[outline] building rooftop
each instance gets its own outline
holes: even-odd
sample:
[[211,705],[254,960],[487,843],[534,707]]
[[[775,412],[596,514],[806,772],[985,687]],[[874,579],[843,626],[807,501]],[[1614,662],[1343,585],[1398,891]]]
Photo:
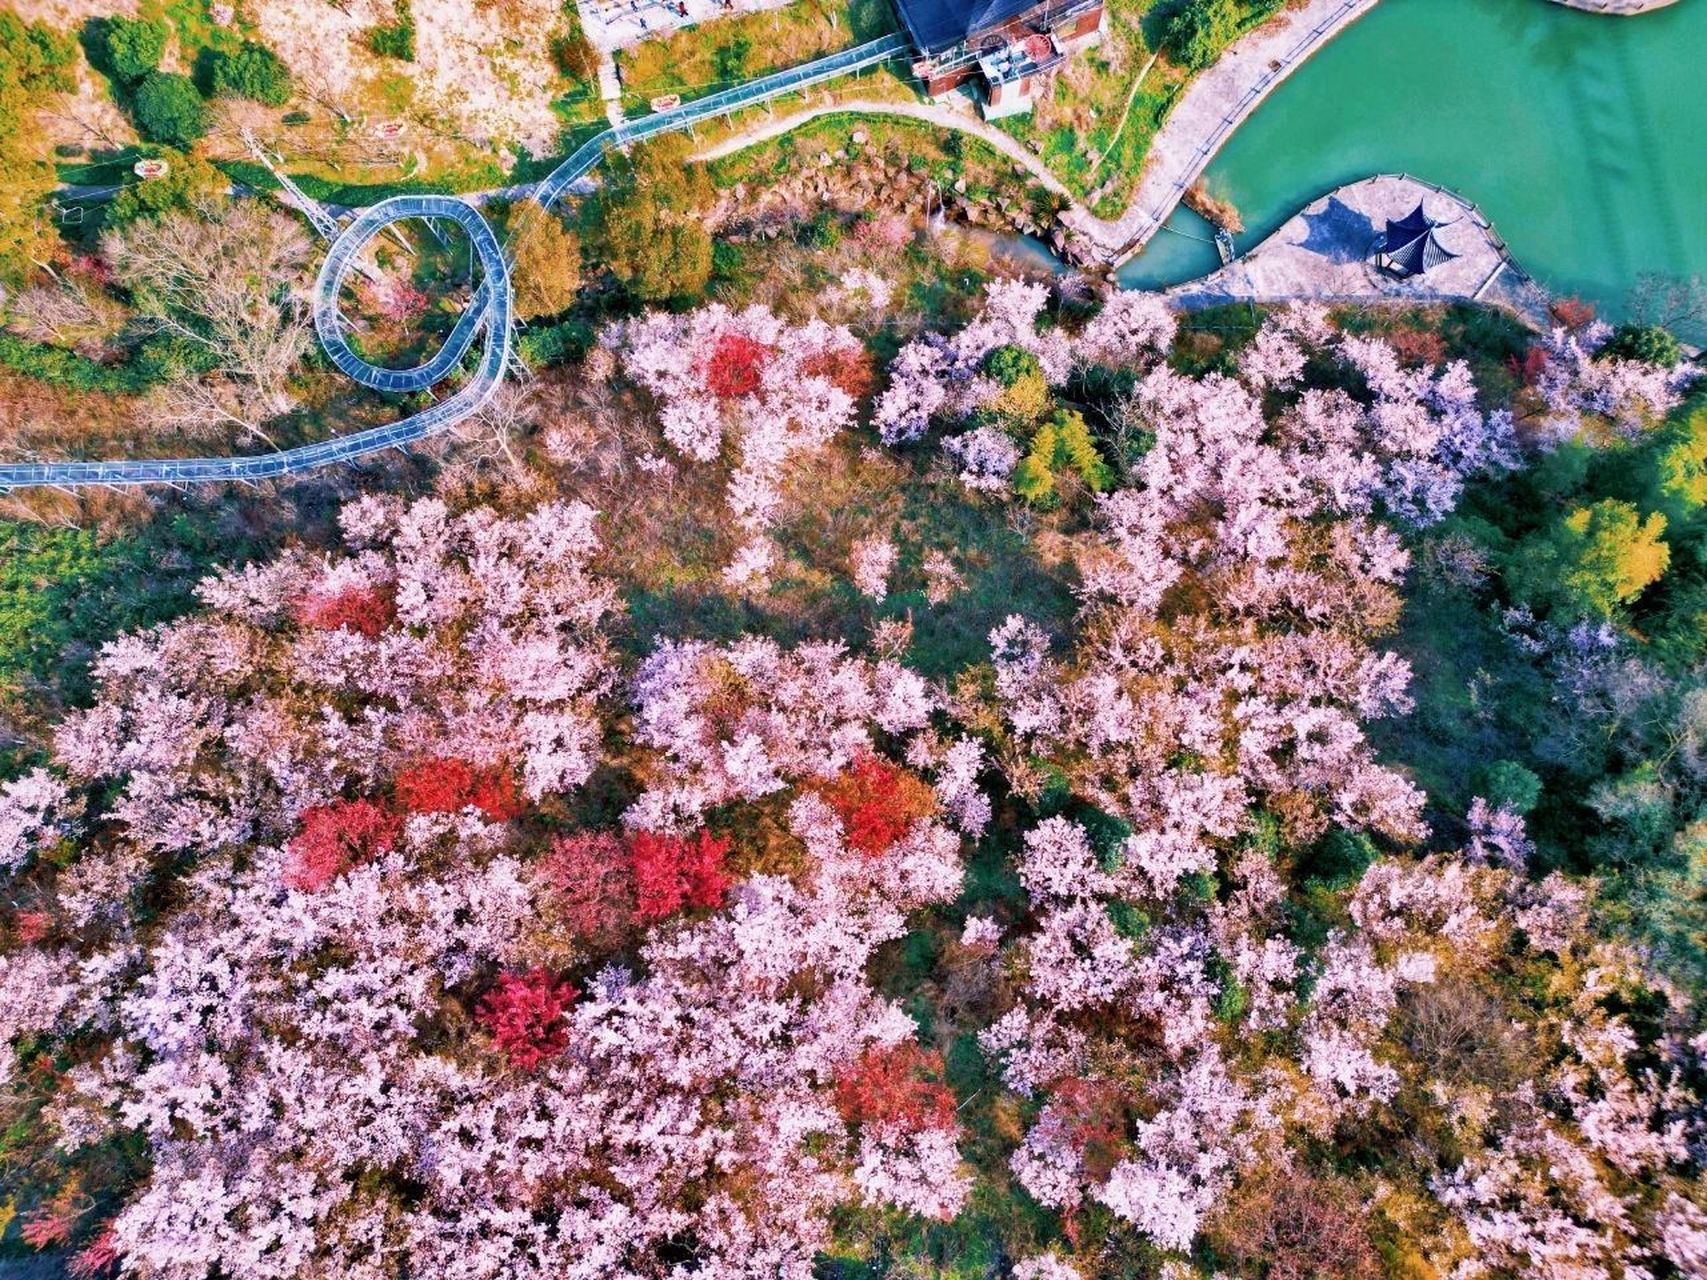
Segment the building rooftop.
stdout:
[[1033,35],[1026,40],[1008,44],[980,57],[978,61],[981,72],[992,85],[1021,79],[1055,65],[1061,61],[1061,50],[1053,38],[1047,35]]
[[961,43],[971,34],[1001,25],[1039,6],[1038,0],[896,0],[896,6],[915,44],[922,53],[931,54],[941,53]]
[[1459,255],[1443,247],[1436,235],[1436,228],[1446,225],[1426,215],[1423,203],[1419,202],[1414,210],[1401,219],[1387,219],[1385,233],[1376,254],[1386,258],[1390,267],[1407,275],[1420,275]]

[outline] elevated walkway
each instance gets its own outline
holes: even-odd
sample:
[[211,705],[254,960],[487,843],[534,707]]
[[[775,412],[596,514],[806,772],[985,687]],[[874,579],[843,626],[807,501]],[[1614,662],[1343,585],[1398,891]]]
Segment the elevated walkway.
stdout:
[[[476,413],[499,387],[511,358],[513,312],[510,264],[490,224],[472,203],[450,195],[395,196],[365,209],[342,230],[309,216],[333,241],[314,285],[313,322],[325,353],[339,370],[363,387],[394,394],[420,392],[437,385],[459,367],[479,335],[485,335],[474,376],[453,395],[397,422],[330,440],[262,455],[216,458],[0,463],[0,490],[33,487],[129,486],[229,481],[250,482],[293,474],[405,445],[446,430]],[[400,220],[450,218],[468,234],[481,266],[482,278],[475,295],[439,351],[427,362],[408,369],[386,369],[358,356],[345,334],[337,300],[351,270],[361,270],[359,253],[369,240]],[[541,205],[551,207],[610,151],[910,54],[910,41],[896,33],[681,105],[677,108],[615,125],[582,144],[530,192]]]

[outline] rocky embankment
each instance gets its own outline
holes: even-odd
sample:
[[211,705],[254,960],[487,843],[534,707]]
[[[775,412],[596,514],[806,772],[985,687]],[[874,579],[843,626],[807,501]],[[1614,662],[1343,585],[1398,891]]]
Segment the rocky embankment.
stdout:
[[[1004,191],[988,191],[961,174],[944,184],[919,162],[867,150],[868,135],[862,129],[851,135],[852,148],[803,154],[790,160],[786,169],[765,182],[739,182],[726,190],[708,220],[713,230],[732,239],[775,239],[796,223],[826,208],[849,214],[876,212],[938,217],[990,231],[1025,234],[1046,242],[1059,254],[1068,250],[1067,235],[1057,219],[1060,198],[1033,186],[1026,197],[1017,197],[1012,186]],[[1013,178],[1029,179],[1023,168],[1015,164]]]

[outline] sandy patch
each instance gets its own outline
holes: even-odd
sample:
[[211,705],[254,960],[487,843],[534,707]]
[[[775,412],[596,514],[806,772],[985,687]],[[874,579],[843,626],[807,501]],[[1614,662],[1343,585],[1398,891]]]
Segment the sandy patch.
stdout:
[[56,29],[67,30],[81,25],[83,21],[93,17],[134,16],[137,8],[136,0],[14,0],[12,7],[26,21],[43,21]]
[[355,117],[376,119],[386,114],[376,88],[387,76],[406,75],[414,84],[414,101],[407,114],[439,130],[479,144],[517,143],[538,155],[554,150],[560,125],[549,106],[558,80],[550,63],[549,38],[560,18],[556,0],[511,0],[501,8],[480,8],[469,0],[413,0],[417,59],[412,65],[376,57],[365,46],[365,32],[395,19],[390,0],[351,0],[344,10],[302,0],[262,0],[250,8],[263,38],[276,49],[312,94]]

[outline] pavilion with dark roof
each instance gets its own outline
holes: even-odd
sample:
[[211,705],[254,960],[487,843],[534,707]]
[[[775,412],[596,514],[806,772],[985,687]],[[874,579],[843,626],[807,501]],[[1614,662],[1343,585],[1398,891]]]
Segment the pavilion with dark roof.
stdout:
[[983,91],[980,104],[987,119],[1028,111],[1065,59],[1100,39],[1104,0],[930,0],[895,0],[896,8],[918,52],[913,68],[931,98],[946,95],[973,80]]
[[1398,276],[1407,277],[1425,274],[1435,267],[1458,256],[1443,246],[1436,233],[1441,226],[1450,225],[1428,217],[1423,202],[1419,201],[1415,209],[1402,219],[1387,219],[1385,232],[1375,251],[1378,265]]

